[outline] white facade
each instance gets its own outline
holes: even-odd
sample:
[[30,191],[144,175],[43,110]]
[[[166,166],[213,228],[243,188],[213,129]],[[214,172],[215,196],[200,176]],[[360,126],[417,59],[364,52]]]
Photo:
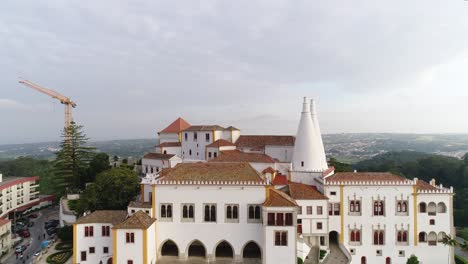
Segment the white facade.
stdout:
[[29,177],[4,177],[0,173],[0,216],[3,218],[7,216],[11,212],[15,210],[18,211],[23,211],[27,210],[36,205],[40,203],[39,194],[39,182],[38,184],[39,176]]
[[167,158],[143,158],[142,161],[142,173],[156,173],[160,172],[163,168],[171,168],[178,164],[182,162],[181,158],[178,158],[180,157],[174,155],[173,157]]
[[[246,186],[184,186],[158,185],[156,188],[156,211],[159,211],[157,226],[157,244],[159,257],[161,254],[161,248],[164,242],[171,240],[177,245],[179,252],[179,258],[184,259],[188,257],[188,249],[191,243],[196,240],[200,241],[205,248],[208,259],[214,259],[216,247],[221,241],[226,241],[232,246],[234,253],[236,259],[241,259],[244,246],[251,241],[257,243],[261,248],[264,243],[263,228],[261,221],[248,221],[248,205],[261,205],[265,200],[265,188],[262,186],[254,186],[250,187]],[[210,204],[216,205],[216,222],[205,222],[203,218],[203,205]],[[226,206],[230,204],[238,206],[239,214],[239,220],[231,222],[226,219]],[[182,205],[194,204],[194,221],[182,219]],[[162,204],[171,204],[173,209],[173,215],[171,220],[164,220],[160,214]]]
[[224,139],[229,140],[223,137],[224,135],[223,130],[206,130],[188,131],[186,130],[182,132],[182,159],[191,160],[206,160],[206,146],[212,143],[218,139]]
[[[342,188],[337,184],[325,185],[325,193],[328,197],[330,205],[340,204],[339,214],[333,212],[329,219],[329,232],[337,232],[340,243],[344,245],[352,257],[352,264],[360,264],[364,257],[368,263],[385,263],[385,261],[392,261],[389,263],[405,264],[407,259],[412,255],[416,255],[421,263],[452,263],[448,261],[451,255],[450,247],[436,242],[446,234],[454,237],[451,201],[453,194],[449,189],[443,189],[431,191],[416,191],[416,179],[397,184],[384,182],[370,183],[343,183]],[[426,203],[426,210],[429,210],[428,203],[434,203],[435,214],[420,213],[418,209],[420,203]],[[425,232],[428,240],[430,232],[436,237],[433,243],[419,241],[420,232]],[[383,215],[375,215],[375,202],[383,202]],[[350,212],[351,201],[359,201],[360,212]],[[375,232],[383,231],[383,241],[375,243]],[[360,241],[352,241],[352,231],[360,231]],[[440,203],[439,209],[441,213],[437,213],[437,207]],[[433,224],[429,223],[431,219],[435,221]]]
[[179,142],[179,133],[159,133],[159,142],[160,144],[168,142]]
[[[76,235],[76,239],[74,239],[74,254],[76,254],[76,259],[73,263],[88,264],[95,264],[100,262],[105,263],[113,256],[112,237],[112,224],[108,223],[89,223],[85,224],[75,224],[74,228],[76,229],[74,235]],[[109,236],[102,236],[102,227],[104,226],[110,228],[110,232]],[[93,230],[93,234],[91,237],[89,234],[90,230],[91,226]],[[88,236],[85,235],[85,228],[88,228]]]
[[269,156],[280,161],[281,162],[291,163],[294,150],[294,146],[286,146],[266,145],[265,148],[264,153]]

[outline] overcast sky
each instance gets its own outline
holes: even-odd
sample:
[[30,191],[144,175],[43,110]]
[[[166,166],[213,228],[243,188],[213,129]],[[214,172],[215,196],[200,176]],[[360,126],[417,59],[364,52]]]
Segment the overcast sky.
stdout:
[[85,126],[86,133],[94,140],[129,138],[149,138],[179,116],[194,124],[235,125],[244,133],[295,134],[303,95],[316,98],[323,133],[360,132],[450,133],[468,133],[468,1],[461,0],[341,1],[271,1],[191,1],[43,0],[2,0],[0,13],[0,144],[58,140],[63,123],[63,106],[47,96],[19,84],[17,78],[22,77],[69,96],[79,104],[73,113],[76,122]]

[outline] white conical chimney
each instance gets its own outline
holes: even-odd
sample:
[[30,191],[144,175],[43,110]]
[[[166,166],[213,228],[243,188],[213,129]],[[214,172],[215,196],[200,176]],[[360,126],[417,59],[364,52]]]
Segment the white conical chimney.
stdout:
[[318,145],[317,156],[316,158],[321,167],[327,169],[328,165],[326,161],[326,156],[323,142],[319,123],[318,119],[318,115],[316,109],[315,101],[312,98],[310,109],[311,113],[311,117],[314,125],[315,130],[315,134],[316,140]]
[[[328,168],[323,148],[320,132],[317,133],[317,129],[315,127],[311,112],[311,107],[308,99],[304,96],[303,107],[295,141],[295,145],[293,154],[292,165],[294,171],[323,171]],[[312,109],[314,112],[314,108],[312,104]]]

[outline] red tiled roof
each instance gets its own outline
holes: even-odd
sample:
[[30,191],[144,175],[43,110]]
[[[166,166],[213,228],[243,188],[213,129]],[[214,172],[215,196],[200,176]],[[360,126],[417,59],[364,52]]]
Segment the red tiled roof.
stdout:
[[146,159],[164,160],[168,160],[175,156],[174,154],[170,154],[154,153],[146,153],[143,158]]
[[217,148],[225,146],[236,146],[236,145],[226,140],[222,139],[219,139],[210,144],[205,147],[217,147]]
[[182,130],[185,131],[215,131],[213,130],[220,131],[218,130],[224,131],[225,129],[224,127],[217,125],[194,125]]
[[294,146],[295,138],[294,136],[286,136],[266,135],[241,135],[236,142],[237,147],[242,148],[246,147],[247,148],[259,148],[263,149],[266,145],[287,146]]
[[269,195],[268,197],[263,204],[263,206],[270,207],[293,207],[297,206],[297,203],[293,200],[286,194],[280,191],[270,187],[269,191]]
[[159,144],[159,147],[179,147],[181,146],[181,142],[166,142]]
[[190,124],[180,117],[178,118],[168,126],[159,132],[160,133],[178,133],[187,128],[190,127]]
[[271,173],[272,174],[276,172],[271,166],[266,168],[261,172],[264,173]]
[[277,174],[274,178],[272,182],[272,184],[276,186],[277,185],[288,185],[288,180],[286,176],[286,175]]
[[224,151],[220,151],[220,156],[209,161],[212,162],[249,162],[270,163],[275,163],[276,161],[268,155],[260,153],[250,153],[242,152],[238,150],[228,150]]
[[394,183],[406,181],[409,179],[387,172],[339,172],[325,178],[327,183],[338,182],[349,181],[372,182],[382,181],[391,182],[396,182]]
[[438,188],[434,186],[433,186],[425,181],[423,180],[418,179],[416,186],[418,190],[437,190]]
[[300,183],[290,183],[288,187],[289,187],[289,193],[292,198],[296,200],[324,200],[329,199],[321,193],[313,186],[308,185]]
[[260,174],[248,163],[213,163],[209,162],[203,163],[180,163],[170,170],[163,170],[163,176],[160,181],[199,181],[206,182],[213,181],[236,182],[242,181],[245,182],[251,182],[262,183],[264,182]]

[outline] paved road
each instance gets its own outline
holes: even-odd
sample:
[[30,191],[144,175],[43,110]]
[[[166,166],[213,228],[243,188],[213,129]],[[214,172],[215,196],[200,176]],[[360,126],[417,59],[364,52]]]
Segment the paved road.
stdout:
[[[29,228],[30,234],[31,232],[31,237],[24,240],[21,244],[31,244],[27,248],[23,253],[23,260],[17,259],[15,254],[12,255],[3,262],[5,263],[17,264],[28,263],[32,263],[32,257],[35,252],[41,250],[40,245],[44,238],[43,239],[44,233],[47,240],[48,237],[44,229],[44,223],[45,221],[53,218],[58,220],[58,209],[54,208],[46,208],[46,209],[36,212],[41,215],[35,219],[30,220],[34,222],[34,226]],[[42,236],[40,240],[38,240],[38,236]]]

